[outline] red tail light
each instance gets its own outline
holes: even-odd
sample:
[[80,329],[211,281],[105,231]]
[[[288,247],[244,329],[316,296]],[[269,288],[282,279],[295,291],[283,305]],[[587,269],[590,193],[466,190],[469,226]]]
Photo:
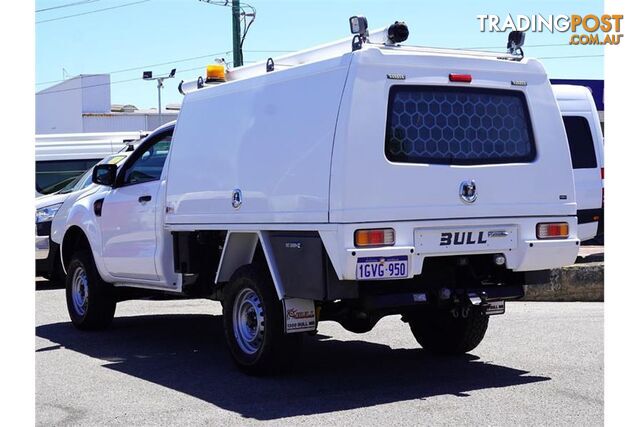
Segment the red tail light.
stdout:
[[568,238],[569,234],[569,224],[565,222],[558,223],[538,223],[536,229],[536,234],[538,239],[559,239]]
[[395,244],[395,234],[394,230],[390,228],[384,229],[360,229],[355,232],[354,241],[356,247],[387,246],[391,246]]
[[468,83],[472,82],[472,75],[468,74],[456,74],[453,73],[449,74],[449,80],[452,82],[461,82]]

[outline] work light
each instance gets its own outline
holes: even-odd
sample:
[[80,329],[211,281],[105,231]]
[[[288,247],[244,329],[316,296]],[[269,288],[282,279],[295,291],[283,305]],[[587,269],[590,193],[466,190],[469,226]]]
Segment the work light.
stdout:
[[365,36],[368,29],[368,23],[366,17],[362,16],[354,16],[349,19],[351,32],[353,34],[357,34],[361,36]]

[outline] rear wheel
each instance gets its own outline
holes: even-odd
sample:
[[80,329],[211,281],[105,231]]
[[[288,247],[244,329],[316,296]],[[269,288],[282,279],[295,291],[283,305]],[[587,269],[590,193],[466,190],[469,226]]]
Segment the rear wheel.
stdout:
[[68,311],[72,322],[78,329],[91,330],[104,328],[110,324],[114,316],[116,306],[116,302],[111,285],[103,281],[98,274],[92,255],[87,250],[74,253],[67,269],[66,286],[66,298]]
[[467,316],[463,317],[461,312],[455,317],[450,310],[434,310],[424,313],[414,314],[409,319],[409,324],[414,337],[423,348],[434,353],[451,355],[467,353],[477,347],[483,339],[488,326],[489,317],[477,307],[470,307]]
[[302,342],[302,333],[286,334],[285,329],[282,303],[278,298],[272,281],[265,268],[259,268],[253,265],[245,265],[235,272],[224,292],[223,311],[225,335],[230,352],[235,362],[241,370],[252,375],[264,375],[280,372],[292,366],[300,350]]

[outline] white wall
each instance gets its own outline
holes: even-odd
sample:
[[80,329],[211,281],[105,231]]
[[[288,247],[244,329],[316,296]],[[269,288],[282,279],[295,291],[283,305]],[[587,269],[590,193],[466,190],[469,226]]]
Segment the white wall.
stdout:
[[157,114],[143,112],[133,113],[111,113],[110,78],[109,74],[96,74],[94,75],[80,75],[43,90],[36,94],[36,134],[70,133],[113,132],[130,131],[153,130],[162,124],[177,119],[177,112],[168,112],[164,111],[160,119]]
[[110,77],[107,73],[99,75],[81,75],[72,78],[36,93],[36,134],[61,133],[72,133],[83,132],[83,122],[82,113],[108,113],[110,109]]
[[83,132],[112,132],[145,130],[150,131],[167,122],[177,119],[177,112],[175,113],[163,113],[159,121],[157,114],[130,114],[122,113],[100,114],[86,114],[82,116],[83,126]]
[[57,133],[74,133],[82,131],[82,118],[81,114],[82,102],[81,78],[74,78],[39,92],[36,95],[36,134]]

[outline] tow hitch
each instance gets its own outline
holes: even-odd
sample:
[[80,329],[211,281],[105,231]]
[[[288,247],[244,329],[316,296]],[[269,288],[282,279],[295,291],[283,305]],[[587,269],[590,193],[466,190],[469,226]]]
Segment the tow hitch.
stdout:
[[472,306],[479,306],[483,310],[484,314],[489,315],[499,315],[505,313],[505,300],[496,300],[488,301],[485,293],[479,295],[473,292],[469,292],[467,295],[469,302]]
[[[485,315],[497,315],[504,314],[506,309],[506,305],[504,300],[488,300],[487,295],[483,292],[479,294],[474,292],[469,292],[464,294],[464,298],[459,299],[455,298],[458,302],[451,310],[451,313],[454,318],[460,317],[465,318],[469,316],[469,313],[472,307],[479,307]],[[441,296],[447,293],[441,290]]]

